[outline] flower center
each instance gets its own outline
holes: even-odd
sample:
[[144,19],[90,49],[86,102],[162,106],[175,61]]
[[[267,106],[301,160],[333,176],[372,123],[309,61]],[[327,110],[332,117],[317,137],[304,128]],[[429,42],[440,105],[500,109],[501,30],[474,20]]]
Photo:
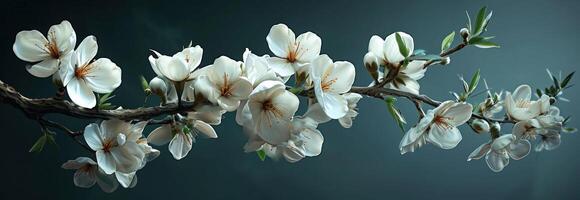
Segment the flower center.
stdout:
[[228,97],[230,97],[232,94],[231,89],[232,89],[230,84],[229,83],[227,76],[227,74],[224,74],[223,77],[223,83],[224,83],[222,87],[220,88],[220,92],[221,96]]
[[110,152],[111,148],[112,149],[114,145],[114,140],[112,139],[108,139],[108,140],[104,142],[103,147],[103,151],[106,152]]
[[51,57],[56,59],[60,58],[60,54],[56,41],[55,33],[54,32],[50,32],[53,34],[49,34],[50,36],[49,40],[47,44],[45,44],[45,46],[48,50],[48,54],[49,53]]
[[[324,92],[326,92],[330,90],[332,85],[336,82],[338,78],[335,77],[335,78],[329,80],[330,72],[330,70],[328,70],[323,74],[321,83],[321,87]],[[331,66],[327,68],[330,69],[332,69],[332,66]]]
[[446,129],[451,129],[453,126],[449,124],[448,120],[450,120],[453,118],[441,116],[438,115],[434,117],[433,122],[438,125]]
[[300,51],[299,52],[301,43],[296,43],[289,45],[290,50],[289,48],[288,52],[289,52],[286,59],[287,59],[288,62],[293,63],[297,61],[297,57],[300,56],[300,53],[304,53],[302,52],[309,50],[307,49],[303,50],[305,51]]
[[82,166],[77,170],[79,170],[83,172],[88,172],[92,170],[93,166],[89,164],[86,164]]
[[529,100],[519,99],[516,102],[516,107],[521,108],[529,108],[531,104],[531,102]]
[[79,79],[81,79],[85,77],[89,74],[93,67],[93,65],[92,64],[88,64],[80,67],[77,67],[75,70],[75,77]]

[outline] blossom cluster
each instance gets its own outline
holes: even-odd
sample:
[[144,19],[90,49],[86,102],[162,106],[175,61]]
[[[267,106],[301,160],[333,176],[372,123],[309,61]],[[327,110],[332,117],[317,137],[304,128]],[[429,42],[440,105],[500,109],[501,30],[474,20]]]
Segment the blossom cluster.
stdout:
[[[120,186],[127,188],[135,187],[137,181],[136,173],[161,154],[153,146],[166,146],[172,157],[179,161],[187,156],[198,138],[218,138],[213,126],[221,124],[224,113],[235,112],[235,120],[248,139],[243,148],[245,152],[257,152],[263,156],[294,162],[321,154],[324,137],[318,125],[336,119],[343,128],[350,128],[358,114],[357,103],[364,96],[351,92],[355,77],[355,66],[347,61],[336,61],[321,52],[322,40],[316,33],[308,32],[297,35],[283,23],[272,27],[265,38],[272,55],[256,55],[247,48],[238,60],[225,56],[220,56],[208,65],[202,67],[203,47],[192,44],[173,54],[164,54],[154,50],[148,59],[155,76],[146,84],[149,91],[160,98],[161,106],[191,104],[188,111],[167,116],[169,120],[144,136],[143,132],[150,120],[127,121],[112,119],[90,124],[83,131],[84,141],[94,153],[94,158],[80,157],[62,164],[62,168],[75,170],[74,185],[85,188],[98,184],[104,192],[112,192]],[[468,156],[468,160],[484,158],[490,169],[498,173],[508,164],[510,158],[516,160],[524,158],[531,150],[531,140],[538,140],[535,151],[552,150],[560,144],[560,133],[566,120],[554,104],[555,98],[544,94],[532,102],[532,88],[527,85],[522,85],[512,92],[492,94],[490,89],[484,101],[473,107],[464,97],[439,103],[426,113],[418,106],[421,118],[417,124],[409,129],[402,138],[399,147],[401,154],[412,152],[428,143],[443,149],[453,149],[462,139],[459,126],[467,124],[478,133],[490,133],[492,140],[480,146]],[[32,64],[25,69],[35,77],[51,77],[58,87],[64,88],[72,102],[81,107],[91,109],[98,105],[96,94],[112,93],[121,83],[121,68],[107,58],[94,59],[97,53],[98,45],[94,36],[88,36],[76,47],[76,34],[68,20],[51,27],[46,37],[36,30],[19,32],[12,48],[17,57]],[[363,63],[373,80],[368,88],[393,90],[406,93],[407,97],[420,94],[419,80],[425,75],[428,65],[436,61],[419,55],[409,34],[402,32],[395,32],[385,37],[371,36]],[[501,120],[495,119],[503,110],[507,121],[516,123],[509,134],[501,134]],[[449,57],[436,57],[437,64],[449,64]],[[306,112],[298,113],[301,98],[307,106]],[[474,88],[466,83],[466,93],[472,93]],[[470,37],[462,31],[465,42]]]

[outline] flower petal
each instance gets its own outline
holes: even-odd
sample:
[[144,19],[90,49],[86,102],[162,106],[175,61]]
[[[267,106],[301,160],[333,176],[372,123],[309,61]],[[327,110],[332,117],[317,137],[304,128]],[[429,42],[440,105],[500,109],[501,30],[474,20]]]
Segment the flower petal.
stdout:
[[376,35],[373,35],[370,39],[368,47],[368,51],[371,52],[376,56],[382,60],[384,60],[384,55],[385,55],[383,50],[384,48],[384,40],[380,37]]
[[316,91],[316,95],[318,100],[321,105],[323,110],[330,118],[334,119],[338,119],[344,117],[348,111],[348,106],[346,99],[340,95],[338,94],[318,94],[323,92],[321,91]]
[[97,174],[96,179],[97,183],[104,192],[109,193],[114,192],[118,187],[118,183],[114,175],[108,175],[102,172],[97,172]]
[[116,178],[121,185],[125,188],[128,188],[131,184],[135,176],[135,172],[127,173],[122,173],[118,172],[116,173],[115,174]]
[[421,147],[422,145],[426,144],[425,134],[424,130],[419,130],[418,126],[415,126],[408,130],[403,137],[400,143],[399,147],[401,154],[402,155],[408,152],[414,152],[416,148],[417,149]]
[[448,119],[447,122],[450,125],[455,127],[463,124],[468,121],[471,117],[472,113],[472,105],[467,103],[457,103],[444,111],[443,111],[442,115]]
[[293,75],[295,72],[293,65],[285,59],[280,58],[276,57],[269,57],[268,60],[268,62],[271,68],[274,72],[280,76],[285,77]]
[[519,100],[530,100],[531,98],[531,87],[528,85],[519,85],[514,91],[512,95],[513,100],[517,102]]
[[304,151],[303,154],[310,157],[320,155],[321,151],[322,151],[322,147],[324,140],[324,138],[320,131],[307,128],[302,131],[301,134],[303,138]]
[[43,78],[48,77],[52,75],[59,70],[59,59],[47,58],[47,59],[42,61],[42,62],[32,65],[28,65],[27,64],[26,69],[32,76]]
[[307,33],[300,34],[296,39],[296,44],[298,44],[298,48],[296,51],[297,57],[296,59],[301,62],[310,62],[317,57],[320,53],[322,43],[320,37],[314,33],[310,32],[305,32]]
[[116,164],[115,159],[111,153],[110,152],[106,152],[102,150],[97,150],[96,153],[96,157],[98,165],[103,171],[104,173],[109,174],[113,174],[116,170]]
[[76,44],[76,35],[74,29],[73,29],[71,24],[66,19],[59,24],[51,26],[47,35],[49,39],[53,39],[56,44],[58,49],[60,53],[65,54],[73,51]]
[[389,63],[396,64],[397,64],[402,61],[407,57],[410,56],[408,55],[401,55],[399,48],[399,46],[396,40],[396,34],[398,33],[401,37],[407,48],[410,55],[411,54],[412,53],[414,49],[414,45],[413,38],[409,35],[407,33],[401,32],[396,32],[386,37],[384,45],[384,51],[385,57]]
[[462,136],[459,130],[455,127],[446,127],[436,124],[432,124],[431,127],[427,136],[427,141],[442,149],[451,149],[457,146],[458,143],[462,140]]
[[509,145],[508,148],[508,152],[511,158],[515,160],[519,160],[522,159],[529,154],[531,147],[531,145],[529,141],[524,139],[519,139]]
[[208,76],[213,83],[219,86],[223,86],[227,83],[231,83],[239,78],[241,74],[241,62],[238,62],[228,57],[224,56],[221,56],[215,60],[210,71],[206,72]]
[[144,152],[138,144],[134,142],[126,142],[124,145],[113,148],[110,150],[110,154],[113,156],[116,163],[116,171],[124,173],[130,173],[135,171],[139,169],[145,156]]
[[477,160],[483,158],[491,149],[491,141],[487,143],[485,143],[481,145],[472,152],[468,157],[467,161],[471,161],[473,159]]
[[175,82],[179,82],[183,81],[188,78],[189,74],[189,70],[184,60],[166,56],[162,56],[157,59],[156,64],[156,65],[161,73],[167,78]]
[[273,26],[272,26],[268,35],[266,38],[268,45],[269,49],[277,56],[282,58],[286,58],[288,54],[291,47],[290,45],[294,45],[295,41],[295,33],[284,24],[278,24]]
[[88,86],[84,80],[72,79],[71,80],[67,85],[67,92],[72,101],[76,104],[82,107],[87,108],[91,108],[95,107],[96,103],[96,99],[94,94],[90,87]]
[[96,123],[92,123],[85,127],[83,135],[84,138],[86,143],[88,144],[91,149],[95,150],[99,150],[103,148],[103,142],[101,136],[101,130],[99,129],[99,125],[95,124]]
[[20,31],[16,36],[15,42],[13,45],[13,50],[16,56],[20,59],[29,62],[36,62],[50,58],[51,56],[48,49],[44,46],[49,42],[43,35],[43,34],[36,30],[32,30],[30,31]]
[[[95,173],[97,169],[95,169],[97,168],[93,169],[85,170],[86,169],[77,170],[74,174],[73,181],[76,186],[78,187],[85,188],[89,188],[93,186],[96,182],[96,173]],[[93,167],[97,167],[95,166],[90,166]]]
[[171,132],[171,126],[166,124],[157,128],[150,133],[147,138],[148,143],[150,143],[158,146],[163,145],[168,143],[173,139],[173,135]]
[[210,125],[202,121],[198,120],[197,120],[193,123],[193,127],[209,138],[216,138],[218,137],[216,132],[215,131]]
[[189,73],[193,72],[199,65],[201,62],[203,53],[203,49],[198,45],[194,46],[196,47],[190,47],[186,48],[174,55],[174,56],[183,60],[186,61],[188,69],[189,69]]
[[91,35],[92,36],[88,36],[80,43],[75,52],[76,60],[76,64],[79,66],[85,65],[90,63],[91,60],[96,56],[98,49],[98,45],[96,39],[96,37]]
[[509,157],[506,153],[498,152],[491,150],[486,156],[486,162],[488,166],[492,171],[497,172],[498,172],[502,171],[504,167],[506,167],[509,163]]
[[334,67],[328,76],[324,78],[328,81],[332,81],[330,88],[332,92],[340,94],[348,92],[351,88],[354,82],[355,74],[355,69],[353,64],[349,62],[343,61],[338,61],[334,63]]
[[121,69],[114,63],[110,60],[106,58],[101,58],[90,64],[92,67],[84,79],[90,88],[95,92],[104,94],[105,93],[109,93],[116,89],[121,83]]
[[174,137],[169,144],[169,150],[173,156],[176,160],[179,160],[185,157],[189,152],[192,148],[192,142],[193,142],[191,137],[189,134],[179,133],[174,136]]

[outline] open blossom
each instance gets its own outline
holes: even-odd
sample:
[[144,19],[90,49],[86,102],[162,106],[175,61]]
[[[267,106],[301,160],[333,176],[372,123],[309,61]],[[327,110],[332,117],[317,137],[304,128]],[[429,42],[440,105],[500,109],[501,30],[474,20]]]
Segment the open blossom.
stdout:
[[26,67],[29,73],[37,77],[47,77],[52,75],[59,70],[63,58],[73,51],[76,43],[76,35],[74,30],[68,21],[64,20],[59,24],[51,26],[46,37],[36,30],[32,30],[22,31],[17,34],[15,42],[13,46],[13,51],[19,59],[37,64]]
[[171,56],[162,55],[154,51],[157,57],[149,56],[149,61],[155,73],[160,77],[166,78],[174,82],[181,82],[186,81],[192,79],[191,75],[201,62],[203,50],[198,44],[197,46],[191,47],[186,48],[179,52]]
[[82,107],[89,108],[93,108],[96,104],[96,98],[93,92],[100,93],[109,93],[116,89],[121,83],[121,70],[117,65],[107,58],[100,58],[92,62],[97,53],[98,47],[95,36],[88,36],[81,42],[77,48],[69,57],[65,58],[64,64],[61,75],[64,85],[66,86],[68,95],[74,103]]
[[63,164],[62,167],[64,169],[75,170],[73,181],[75,186],[83,188],[89,188],[97,184],[105,192],[110,193],[114,191],[118,188],[118,184],[115,178],[115,176],[104,173],[97,165],[97,163],[90,158],[86,157],[79,157],[74,160],[70,160]]
[[333,62],[327,55],[321,55],[312,62],[312,64],[310,76],[314,84],[314,89],[317,101],[328,116],[333,119],[338,119],[344,117],[347,113],[349,111],[348,102],[342,94],[347,93],[351,89],[355,76],[355,71],[354,67],[350,62],[342,61]]
[[515,135],[511,134],[506,134],[494,139],[494,140],[487,143],[483,144],[473,151],[468,157],[468,161],[475,159],[482,159],[485,155],[486,162],[488,166],[491,170],[495,172],[499,172],[503,170],[509,163],[510,156],[513,160],[518,160],[522,159],[529,154],[531,146],[529,141],[524,139],[518,139]]
[[526,85],[521,85],[512,93],[507,93],[504,101],[505,105],[506,113],[510,118],[518,121],[531,119],[536,117],[549,111],[550,103],[550,97],[544,94],[536,101],[531,100],[532,91],[530,86]]
[[[389,35],[384,40],[380,37],[376,35],[372,36],[369,42],[368,51],[374,55],[381,63],[382,65],[386,65],[386,63],[393,65],[399,65],[399,63],[409,57],[414,50],[414,43],[413,39],[409,34],[402,32],[397,32]],[[400,53],[399,46],[396,40],[396,34],[399,34],[409,52],[409,55],[403,55]]]
[[241,100],[247,99],[252,90],[252,85],[250,81],[241,75],[242,74],[241,67],[242,63],[233,60],[225,56],[221,56],[215,60],[213,65],[205,67],[195,82],[194,86],[195,90],[200,92],[202,94],[211,102],[217,104],[225,110],[230,111],[236,110],[240,104]]
[[[95,123],[90,124],[85,128],[84,135],[85,140],[91,149],[95,150],[98,166],[107,174],[112,174],[117,172],[124,173],[133,173],[142,167],[142,163],[145,157],[145,153],[140,145],[135,140],[134,142],[135,135],[140,135],[143,129],[134,127],[131,123],[122,121],[123,120],[112,119],[112,120],[103,120],[100,125]],[[139,126],[145,126],[141,124]]]
[[472,112],[472,105],[465,103],[458,103],[451,101],[446,101],[433,110],[429,110],[425,116],[420,120],[418,124],[407,131],[400,143],[400,148],[401,154],[412,152],[427,142],[434,144],[434,145],[443,149],[452,149],[463,139],[457,126],[462,125],[470,119]]
[[[420,86],[418,82],[424,75],[426,71],[423,67],[426,61],[413,61],[408,64],[402,69],[400,69],[393,80],[383,86],[386,88],[407,92],[415,94],[419,94]],[[390,70],[394,70],[394,69],[385,68],[385,73],[378,71],[378,77],[379,75],[378,81],[383,81],[385,74],[388,74]],[[371,85],[374,85],[374,81]]]
[[343,117],[338,119],[338,120],[342,127],[346,128],[350,128],[352,125],[353,119],[358,115],[357,106],[358,101],[362,98],[362,95],[355,93],[347,93],[342,95],[347,101],[348,105],[348,110],[345,116]]
[[278,81],[264,81],[254,89],[248,100],[248,104],[253,126],[252,130],[257,132],[257,134],[266,142],[276,145],[286,141],[290,138],[291,129],[291,121],[293,116],[298,109],[299,103],[299,99],[293,94],[285,90],[285,85]]
[[202,134],[209,138],[216,138],[218,137],[214,129],[210,125],[205,122],[200,120],[192,119],[189,123],[190,125],[180,123],[172,124],[165,124],[159,127],[152,132],[150,134],[147,139],[149,143],[160,146],[169,143],[168,147],[170,152],[177,161],[187,156],[191,149],[197,135],[201,133]]
[[320,37],[311,32],[304,33],[296,37],[293,31],[283,24],[278,24],[271,27],[270,31],[266,39],[270,50],[278,57],[272,57],[268,60],[271,65],[273,70],[282,77],[287,77],[301,70],[320,54],[321,46],[322,43]]

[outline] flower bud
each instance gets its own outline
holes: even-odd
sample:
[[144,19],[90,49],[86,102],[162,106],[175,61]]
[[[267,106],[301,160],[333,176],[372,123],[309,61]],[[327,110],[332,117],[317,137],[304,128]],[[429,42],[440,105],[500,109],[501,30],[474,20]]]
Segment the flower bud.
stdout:
[[64,87],[63,82],[61,78],[60,74],[56,73],[52,75],[52,81],[53,85],[57,87],[57,88],[61,88]]
[[373,79],[374,80],[378,82],[378,73],[379,61],[378,57],[371,52],[368,52],[364,57],[363,61],[366,68],[369,73]]
[[475,119],[471,124],[472,128],[478,133],[485,133],[490,131],[490,126],[488,122],[482,119]]
[[496,122],[495,121],[492,125],[491,123],[490,132],[491,133],[493,138],[495,138],[499,137],[501,129],[501,127],[500,123]]
[[163,80],[157,77],[154,77],[149,83],[149,87],[151,90],[151,92],[163,98],[164,98],[167,92],[167,86]]
[[469,30],[466,28],[462,28],[460,31],[460,36],[461,34],[462,38],[468,38],[470,33],[469,34]]
[[451,61],[450,57],[445,57],[441,60],[440,64],[442,65],[446,65],[450,63]]

